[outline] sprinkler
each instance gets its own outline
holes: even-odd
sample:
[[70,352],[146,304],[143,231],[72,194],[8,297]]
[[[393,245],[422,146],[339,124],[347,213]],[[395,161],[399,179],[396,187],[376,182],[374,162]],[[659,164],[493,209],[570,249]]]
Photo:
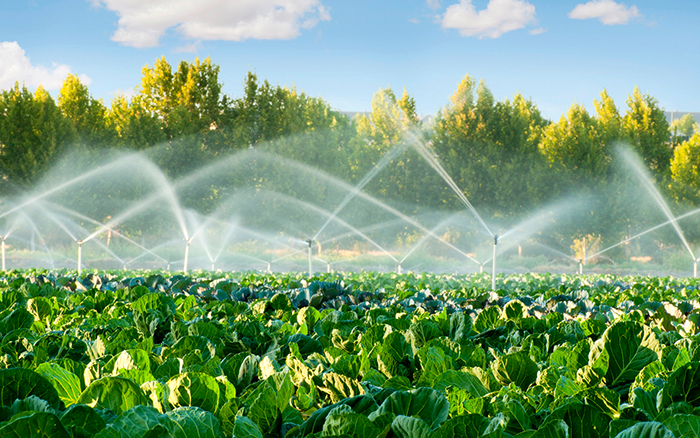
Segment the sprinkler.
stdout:
[[499,237],[497,233],[496,235],[494,235],[493,255],[492,262],[492,291],[496,291],[496,258],[498,241]]
[[2,236],[2,270],[5,271],[6,269],[6,264],[5,259],[6,261],[5,254],[5,242],[6,236]]
[[582,275],[583,273],[583,269],[584,261],[585,260],[581,259],[579,261],[579,275]]
[[399,263],[397,267],[397,274],[402,274],[402,267],[400,263]]
[[184,259],[183,269],[183,273],[186,273],[188,268],[188,259],[189,255],[190,239],[183,239],[186,241],[186,245]]
[[312,239],[308,239],[304,241],[308,244],[308,249],[309,275],[310,277],[313,276],[313,272],[312,253],[312,246],[314,242],[314,240]]
[[171,267],[171,265],[169,261],[167,264],[166,270],[169,271],[170,271]]
[[215,270],[215,264],[216,263],[212,262],[211,267],[211,271],[214,272]]
[[267,272],[270,273],[271,273],[271,262],[267,262]]
[[[81,274],[82,256],[82,247],[83,241],[79,240],[77,241],[76,241],[78,245],[78,267],[77,265],[78,271],[78,276],[82,275]],[[4,245],[3,243],[3,247],[4,249]]]
[[480,263],[479,269],[479,273],[483,273],[484,269],[484,264],[482,263]]
[[331,264],[327,262],[326,264],[327,270],[326,272],[329,273],[331,273]]

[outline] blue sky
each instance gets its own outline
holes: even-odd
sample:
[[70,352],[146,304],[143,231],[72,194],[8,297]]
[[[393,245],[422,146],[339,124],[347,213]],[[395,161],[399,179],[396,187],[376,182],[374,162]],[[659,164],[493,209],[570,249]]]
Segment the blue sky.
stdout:
[[447,103],[465,73],[484,80],[499,100],[520,92],[533,100],[548,118],[557,119],[575,101],[593,109],[592,102],[605,87],[621,109],[635,86],[655,97],[666,110],[700,111],[700,36],[696,30],[700,15],[700,2],[693,0],[614,0],[246,0],[39,0],[0,2],[0,88],[5,89],[18,80],[33,89],[40,82],[56,96],[62,79],[69,72],[80,74],[94,95],[108,103],[116,90],[130,93],[140,80],[141,68],[162,56],[172,63],[208,57],[220,66],[225,93],[239,97],[246,72],[252,70],[274,84],[293,85],[311,95],[324,97],[336,110],[369,111],[373,94],[380,88],[390,87],[400,93],[404,87],[416,99],[419,114],[434,114]]

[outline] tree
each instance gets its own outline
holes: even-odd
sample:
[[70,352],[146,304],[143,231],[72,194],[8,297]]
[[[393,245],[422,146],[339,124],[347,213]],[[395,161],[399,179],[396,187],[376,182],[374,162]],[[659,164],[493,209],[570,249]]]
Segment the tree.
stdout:
[[682,136],[688,139],[693,136],[693,134],[700,131],[700,128],[694,118],[691,114],[687,114],[678,119],[675,120],[671,123],[670,128],[671,133],[674,137],[678,136]]
[[[466,76],[461,82],[451,99],[451,103],[438,115],[432,145],[442,164],[470,201],[485,214],[514,218],[531,211],[556,192],[551,180],[546,180],[546,164],[537,146],[547,123],[533,103],[519,94],[502,102],[496,101],[488,87],[481,81],[478,86],[472,77]],[[450,203],[454,208],[459,207],[454,196],[449,194]]]
[[117,94],[113,100],[106,117],[109,128],[113,130],[118,144],[129,148],[142,149],[161,143],[166,140],[163,123],[157,116],[147,111],[138,95],[129,101],[123,94]]
[[74,74],[69,74],[63,82],[58,99],[58,106],[62,113],[73,125],[79,142],[102,146],[111,143],[114,138],[114,132],[109,129],[106,118],[107,110],[101,100],[96,100],[91,96],[87,87],[81,83],[79,77]]
[[642,95],[637,86],[627,101],[628,108],[623,120],[623,124],[627,138],[633,147],[640,155],[647,166],[656,175],[662,174],[668,170],[673,153],[669,140],[669,125],[661,108],[659,108],[657,100],[649,95]]
[[677,201],[682,202],[690,202],[697,205],[700,201],[700,132],[696,134],[676,148],[670,167],[672,179],[672,192]]
[[580,104],[575,103],[569,109],[566,116],[562,116],[558,122],[547,127],[540,145],[540,149],[553,168],[561,168],[567,172],[568,178],[572,183],[578,184],[605,180],[608,173],[608,167],[611,160],[610,150],[598,120],[588,114],[585,108]]
[[54,101],[45,89],[40,86],[33,95],[25,86],[20,88],[17,82],[14,87],[0,94],[0,165],[0,169],[4,178],[12,184],[24,188],[29,187],[39,179],[50,165],[52,160],[75,136],[75,131],[70,122],[61,114]]

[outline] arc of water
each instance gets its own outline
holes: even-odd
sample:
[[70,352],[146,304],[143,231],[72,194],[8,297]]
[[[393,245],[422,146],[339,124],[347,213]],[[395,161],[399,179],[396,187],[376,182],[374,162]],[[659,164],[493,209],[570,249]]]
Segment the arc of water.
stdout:
[[327,226],[350,201],[385,167],[394,159],[402,153],[403,153],[407,146],[406,142],[401,142],[388,151],[380,160],[360,181],[346,196],[327,219],[326,221],[315,234],[312,240],[316,240],[318,237]]
[[[66,214],[71,215],[78,218],[99,226],[104,224],[94,219],[73,210],[68,209],[60,205],[51,203],[51,207],[62,210]],[[124,235],[120,233],[115,230],[113,230],[115,236],[120,238],[132,244],[150,254],[167,263],[167,260],[135,241]],[[83,239],[83,243],[87,242]],[[116,255],[114,256],[119,259]]]
[[[31,204],[63,189],[86,179],[104,172],[103,168],[100,167],[84,173],[79,176],[61,184],[57,185],[46,191],[27,200],[0,214],[0,218],[4,217]],[[130,154],[116,161],[118,163],[123,161],[125,162],[133,158],[134,154]]]
[[25,218],[31,227],[38,236],[41,244],[45,249],[51,263],[52,269],[55,269],[55,262],[53,256],[50,251],[47,244],[44,239],[43,236],[34,222],[24,211],[20,210],[19,214],[25,217]]
[[[433,236],[438,229],[442,227],[447,223],[452,221],[454,217],[459,214],[456,214],[441,222],[432,229],[430,233],[426,233],[407,253],[400,261],[399,264],[403,263],[427,238]],[[458,251],[468,259],[478,264],[482,264],[480,262],[466,253],[461,251]]]
[[672,213],[670,209],[660,193],[651,181],[651,178],[644,169],[636,156],[632,154],[629,150],[623,148],[622,152],[627,162],[642,182],[649,193],[659,206],[666,217],[668,218],[669,222],[673,227],[693,259],[695,260],[696,258],[677,222],[677,218]]
[[[623,240],[613,245],[586,257],[586,260],[591,259],[610,250],[656,230],[670,224],[674,222],[670,219],[664,222],[644,231],[633,236]],[[700,208],[686,213],[677,217],[675,217],[675,221],[681,220],[696,214],[700,213]]]
[[461,201],[469,210],[489,234],[494,238],[494,234],[490,229],[471,203],[444,168],[440,164],[423,143],[413,134],[414,141],[413,144],[414,148],[443,179],[455,193]]

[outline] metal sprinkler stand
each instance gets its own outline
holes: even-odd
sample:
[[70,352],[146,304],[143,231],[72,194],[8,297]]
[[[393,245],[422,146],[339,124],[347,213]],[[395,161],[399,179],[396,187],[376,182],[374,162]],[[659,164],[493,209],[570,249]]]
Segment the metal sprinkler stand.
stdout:
[[579,261],[579,275],[582,275],[583,273],[583,267],[584,261],[585,260],[581,259]]
[[190,239],[185,239],[186,243],[185,253],[184,258],[183,269],[183,273],[186,273],[188,268],[188,260],[190,243]]
[[314,242],[314,240],[312,239],[308,239],[305,241],[308,245],[308,253],[309,273],[309,277],[313,276],[313,272],[312,251],[312,246]]
[[270,273],[271,273],[271,262],[268,262],[267,265],[267,272]]
[[[697,272],[698,264],[698,260],[700,260],[700,258],[695,258],[694,261],[693,277],[696,278],[697,278]],[[4,238],[3,240],[3,271],[4,269]]]
[[397,274],[402,274],[402,267],[400,263],[399,263],[397,267]]
[[[81,274],[82,258],[82,247],[83,241],[79,240],[77,241],[76,241],[78,245],[78,264],[77,262],[78,276],[82,275]],[[3,247],[4,249],[4,245],[3,243]]]
[[498,240],[499,237],[497,233],[496,235],[494,235],[493,255],[492,262],[492,291],[496,291],[496,259]]

